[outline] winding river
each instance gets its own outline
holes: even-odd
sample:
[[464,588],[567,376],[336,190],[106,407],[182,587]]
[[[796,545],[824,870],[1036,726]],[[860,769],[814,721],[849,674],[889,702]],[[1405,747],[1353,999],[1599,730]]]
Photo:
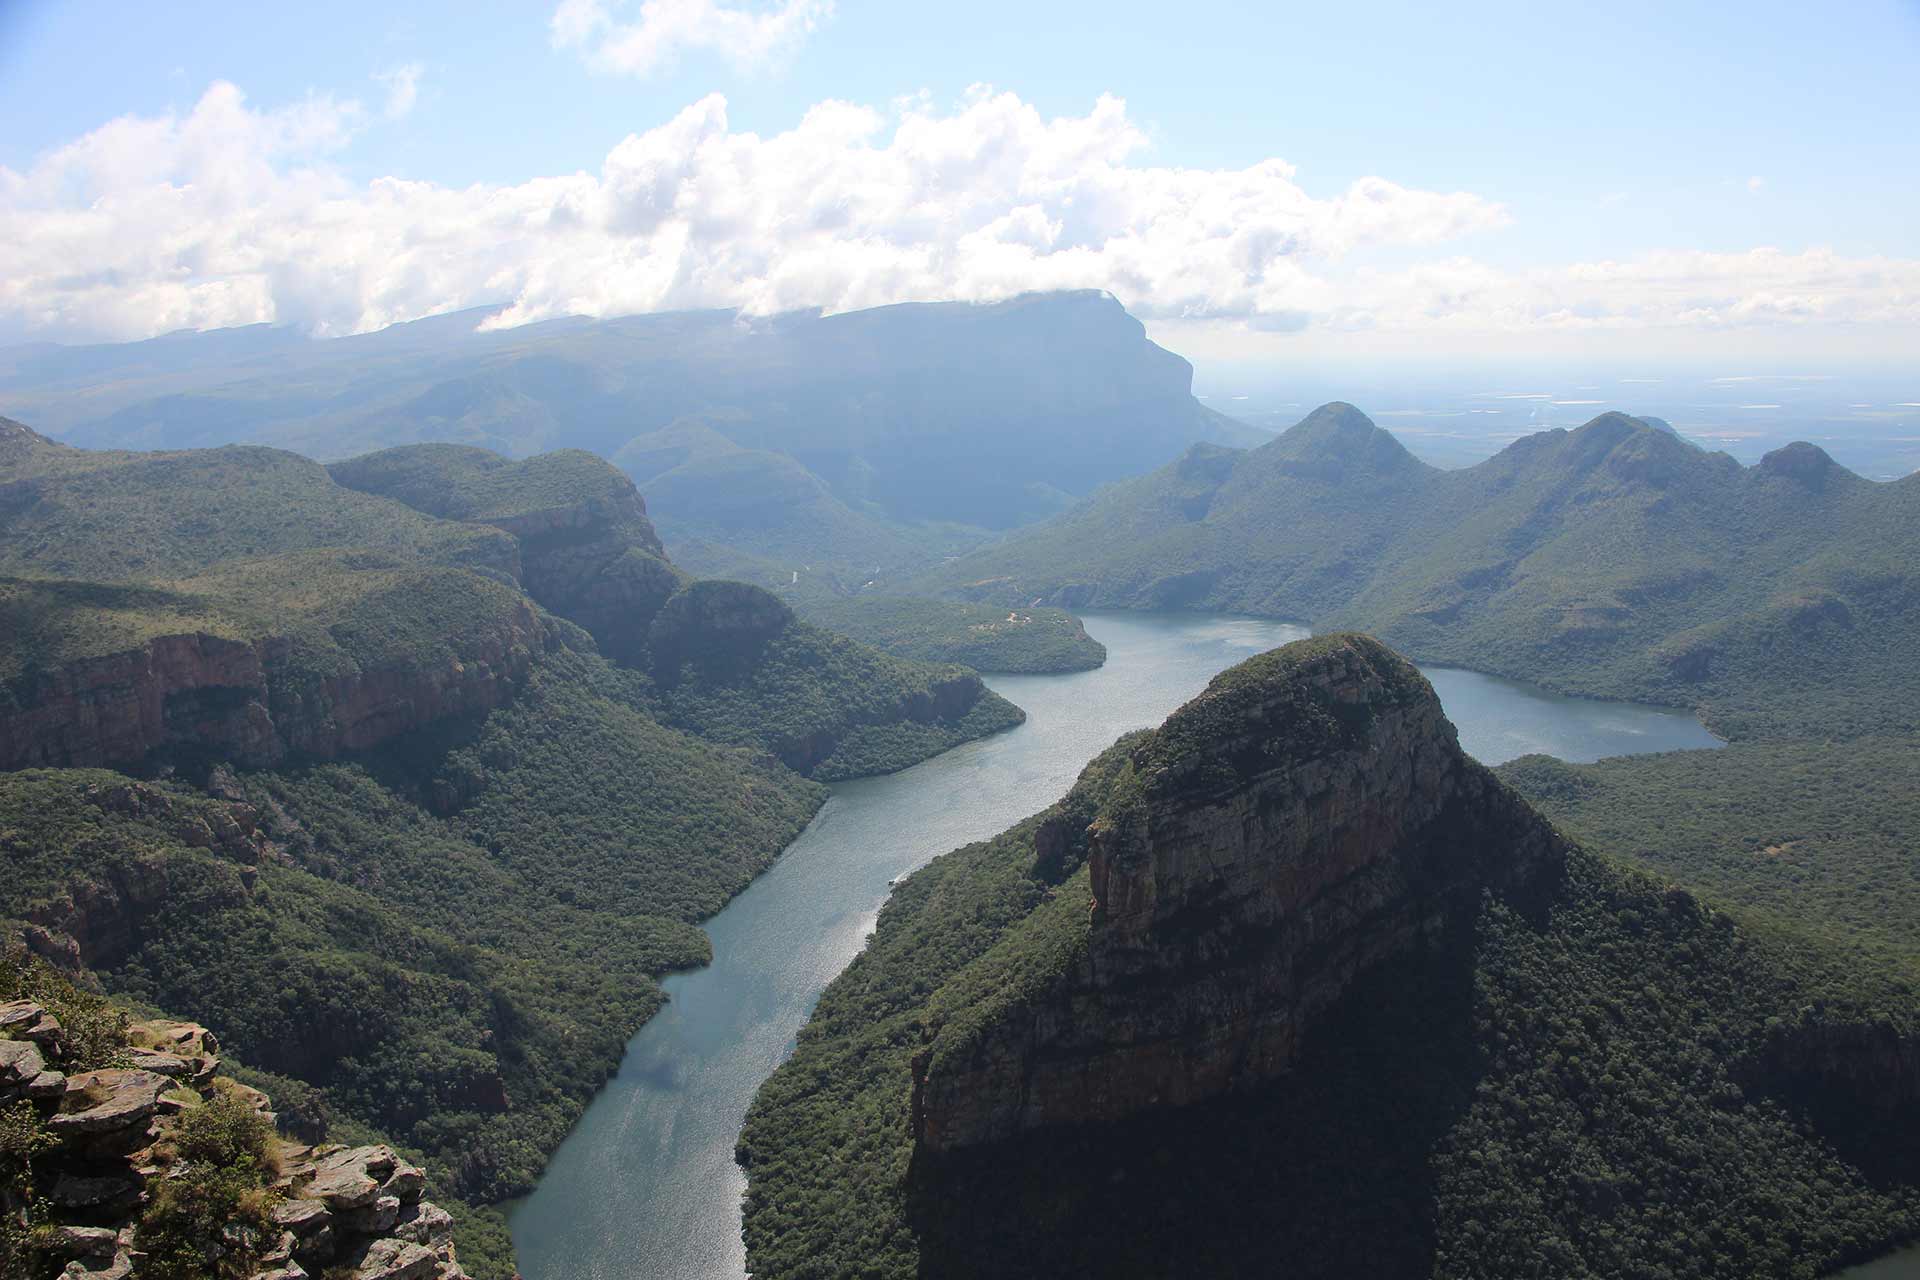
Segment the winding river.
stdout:
[[[992,835],[1061,796],[1087,761],[1126,730],[1157,724],[1218,672],[1249,656],[1308,634],[1301,627],[1260,620],[1126,614],[1087,616],[1088,630],[1109,647],[1109,661],[1100,670],[1063,676],[993,677],[991,686],[1029,712],[1026,725],[988,740],[970,743],[898,774],[837,785],[829,802],[774,866],[708,923],[715,959],[710,967],[668,978],[669,1005],[634,1036],[619,1071],[562,1145],[534,1193],[514,1207],[510,1225],[526,1280],[738,1280],[746,1274],[738,1206],[746,1181],[732,1160],[733,1145],[754,1091],[782,1060],[820,992],[858,952],[893,881],[951,848]],[[1617,754],[1719,745],[1692,717],[1660,709],[1566,698],[1476,673],[1436,668],[1426,670],[1469,752],[1489,764],[1538,751],[1581,762]]]

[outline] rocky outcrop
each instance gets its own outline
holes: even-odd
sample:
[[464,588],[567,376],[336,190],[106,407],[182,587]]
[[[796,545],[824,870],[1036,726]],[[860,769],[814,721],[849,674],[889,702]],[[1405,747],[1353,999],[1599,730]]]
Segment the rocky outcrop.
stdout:
[[649,623],[685,580],[670,564],[635,483],[610,463],[572,449],[515,461],[476,447],[435,444],[400,447],[331,465],[329,474],[344,487],[391,498],[432,516],[490,526],[512,536],[519,550],[513,577],[542,607],[587,629],[607,656],[632,666],[644,663]]
[[915,1062],[912,1121],[919,1150],[937,1155],[1045,1126],[1108,1122],[1148,1108],[1184,1105],[1266,1083],[1287,1072],[1310,1026],[1363,971],[1433,940],[1470,915],[1489,886],[1515,893],[1551,883],[1566,854],[1557,834],[1462,750],[1430,686],[1413,667],[1368,637],[1335,635],[1287,646],[1226,672],[1134,749],[1109,804],[1083,833],[1042,829],[1035,865],[1057,868],[1084,841],[1093,898],[1067,972],[1024,989],[985,1017],[958,1017],[938,1030]]
[[30,673],[13,683],[0,701],[0,770],[33,767],[138,766],[158,752],[186,748],[212,753],[248,766],[267,766],[296,753],[324,758],[373,746],[398,734],[447,717],[489,710],[504,703],[547,643],[546,627],[527,603],[517,600],[487,624],[460,638],[461,655],[426,665],[409,664],[357,670],[316,681],[292,675],[294,642],[282,636],[243,641],[205,634],[163,635],[133,649]]
[[483,521],[516,536],[521,546],[521,585],[541,606],[586,628],[610,658],[630,665],[644,659],[647,630],[661,608],[685,581],[669,563],[637,490],[626,477],[620,475],[613,490],[575,504]]
[[655,678],[667,684],[676,680],[682,664],[692,662],[709,672],[730,676],[750,667],[770,643],[796,621],[792,610],[774,594],[747,584],[716,580],[693,582],[668,600],[651,623],[649,641]]
[[[33,1162],[37,1180],[44,1185],[47,1226],[32,1236],[32,1249],[71,1280],[121,1280],[142,1273],[142,1218],[158,1185],[179,1172],[167,1146],[174,1117],[226,1093],[272,1120],[266,1096],[219,1075],[216,1037],[197,1024],[160,1019],[129,1026],[127,1050],[134,1065],[65,1074],[60,1069],[72,1049],[56,1017],[30,999],[0,1005],[0,1108],[28,1102],[56,1145]],[[230,1226],[216,1250],[243,1249],[258,1260],[255,1280],[301,1280],[320,1274],[354,1280],[465,1280],[453,1246],[451,1215],[424,1199],[425,1175],[385,1146],[308,1146],[276,1140],[270,1153],[265,1187],[276,1199],[270,1218],[272,1233],[261,1239],[249,1228]]]

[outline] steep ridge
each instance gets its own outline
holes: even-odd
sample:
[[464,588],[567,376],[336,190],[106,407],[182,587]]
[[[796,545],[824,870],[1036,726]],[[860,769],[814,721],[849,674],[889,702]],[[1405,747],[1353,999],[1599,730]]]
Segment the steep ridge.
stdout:
[[1033,1127],[1114,1121],[1146,1107],[1184,1105],[1262,1084],[1287,1072],[1308,1026],[1366,970],[1438,936],[1472,914],[1487,889],[1514,895],[1558,871],[1565,850],[1555,834],[1460,750],[1432,692],[1411,666],[1364,636],[1335,636],[1277,650],[1218,679],[1131,754],[1106,809],[1083,834],[1043,827],[1037,839],[1084,840],[1093,905],[1080,956],[1066,978],[998,1013],[984,1030],[970,1020],[941,1029],[916,1061],[914,1125],[919,1148],[938,1152],[990,1142]]
[[1920,1230],[1920,1168],[1903,1138],[1915,1128],[1916,990],[1838,951],[1737,921],[1675,886],[1626,871],[1569,842],[1459,748],[1429,686],[1378,642],[1340,634],[1292,645],[1227,672],[1157,731],[1129,736],[1093,762],[1061,802],[994,839],[938,858],[895,890],[865,951],[825,993],[791,1057],[760,1091],[740,1140],[750,1270],[758,1277],[945,1276],[1352,1274],[1738,1277],[1823,1274]]
[[1423,465],[1349,404],[1325,405],[1269,444],[1244,452],[1201,446],[1156,473],[1110,488],[1059,520],[958,560],[921,580],[918,589],[992,603],[1080,608],[1203,608],[1296,618],[1323,629],[1363,628],[1429,661],[1458,663],[1576,693],[1702,708],[1715,729],[1732,736],[1778,736],[1811,728],[1843,735],[1916,730],[1920,597],[1910,566],[1920,561],[1920,487],[1863,481],[1808,444],[1788,445],[1749,469],[1636,418],[1607,412],[1577,430],[1537,433],[1472,468],[1445,472]]

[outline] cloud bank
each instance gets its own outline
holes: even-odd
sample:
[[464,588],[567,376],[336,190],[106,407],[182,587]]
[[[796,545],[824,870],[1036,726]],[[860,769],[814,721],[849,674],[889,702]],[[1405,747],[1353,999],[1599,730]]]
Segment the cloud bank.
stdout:
[[1236,170],[1154,166],[1147,137],[1117,98],[1102,98],[1084,115],[1048,119],[1013,94],[980,90],[948,113],[913,100],[884,111],[837,101],[817,104],[789,131],[766,137],[730,128],[724,98],[711,96],[612,148],[599,170],[457,189],[394,177],[352,184],[332,161],[375,117],[356,103],[317,98],[283,109],[255,110],[233,84],[218,83],[185,115],[120,118],[43,157],[23,173],[0,167],[0,332],[67,338],[132,338],[175,329],[275,321],[339,335],[479,303],[509,303],[498,323],[698,307],[738,307],[756,315],[812,306],[840,310],[922,298],[992,299],[1036,288],[1105,287],[1146,319],[1221,321],[1262,331],[1479,331],[1920,322],[1920,262],[1806,252],[1680,253],[1513,273],[1464,256],[1457,241],[1507,226],[1506,210],[1478,194],[1421,190],[1367,177],[1332,195],[1311,195],[1278,158]]
[[767,9],[751,9],[710,0],[643,0],[633,21],[621,21],[607,0],[560,0],[549,26],[555,47],[580,51],[596,69],[643,76],[667,66],[683,50],[718,53],[738,67],[752,68],[796,47],[833,13],[833,0],[783,0]]

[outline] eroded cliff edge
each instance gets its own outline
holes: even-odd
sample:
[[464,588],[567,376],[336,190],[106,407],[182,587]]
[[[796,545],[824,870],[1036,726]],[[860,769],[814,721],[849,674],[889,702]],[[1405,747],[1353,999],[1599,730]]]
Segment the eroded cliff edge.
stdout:
[[1057,818],[1036,833],[1038,857],[1063,872],[1085,857],[1092,896],[1085,928],[1057,973],[1015,981],[987,1010],[941,1025],[915,1063],[912,1125],[918,1147],[935,1153],[992,1142],[1041,1126],[1110,1122],[1151,1107],[1185,1105],[1260,1085],[1288,1070],[1305,1029],[1363,973],[1470,916],[1489,887],[1514,897],[1555,877],[1567,850],[1554,830],[1462,751],[1431,687],[1412,666],[1370,637],[1338,635],[1285,647],[1231,670],[1133,748],[1102,812],[1081,831]]

